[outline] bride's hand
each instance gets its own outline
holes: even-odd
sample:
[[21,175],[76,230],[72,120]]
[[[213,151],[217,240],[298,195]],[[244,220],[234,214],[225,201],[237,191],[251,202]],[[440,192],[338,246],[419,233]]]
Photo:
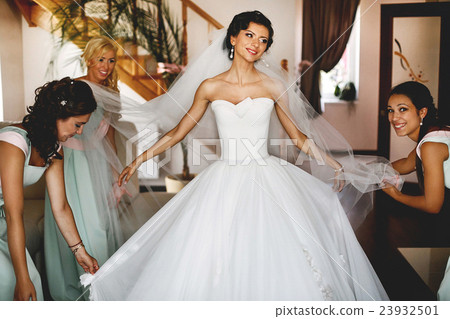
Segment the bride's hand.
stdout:
[[340,169],[335,170],[334,183],[333,190],[335,190],[337,192],[341,192],[345,185],[345,180],[341,178],[340,178],[344,172],[344,170],[342,166]]
[[118,207],[118,206],[124,195],[129,195],[127,196],[132,197],[132,194],[124,187],[126,186],[119,186],[118,182],[116,180],[112,186],[112,188],[110,194],[111,201],[110,202],[110,207],[114,207],[112,206]]
[[122,185],[127,183],[135,172],[139,167],[141,165],[141,161],[139,161],[139,158],[137,158],[129,165],[125,168],[119,176],[118,179],[118,186],[121,187]]

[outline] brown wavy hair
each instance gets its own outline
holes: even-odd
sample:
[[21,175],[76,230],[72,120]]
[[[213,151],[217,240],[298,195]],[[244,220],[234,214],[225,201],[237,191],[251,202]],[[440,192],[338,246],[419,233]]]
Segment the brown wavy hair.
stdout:
[[46,164],[50,164],[53,156],[61,160],[61,155],[57,153],[59,146],[58,135],[56,123],[56,119],[65,119],[74,116],[84,115],[91,113],[96,109],[97,105],[91,89],[88,84],[82,81],[77,81],[67,77],[57,81],[51,81],[36,89],[34,105],[27,107],[28,114],[23,118],[22,125],[26,130],[32,145],[36,148],[40,155],[45,161]]

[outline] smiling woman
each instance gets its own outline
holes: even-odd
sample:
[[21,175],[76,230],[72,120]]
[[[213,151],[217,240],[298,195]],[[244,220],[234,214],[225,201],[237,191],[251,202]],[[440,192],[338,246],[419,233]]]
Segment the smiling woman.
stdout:
[[87,75],[78,79],[87,80],[94,83],[108,87],[115,91],[118,91],[118,75],[115,68],[116,62],[117,47],[113,40],[105,36],[100,36],[91,39],[86,45],[85,49],[81,57],[83,58],[88,70]]
[[[104,111],[103,105],[99,105],[86,126],[86,119],[82,116],[58,122],[61,130],[65,159],[64,163],[65,183],[68,200],[73,208],[74,216],[77,225],[84,237],[84,243],[89,250],[95,253],[101,266],[120,246],[124,242],[119,219],[119,212],[126,205],[120,205],[122,196],[128,194],[126,190],[118,186],[115,180],[118,175],[115,164],[106,160],[105,154],[117,154],[113,128],[108,125],[107,115]],[[82,294],[78,277],[85,272],[76,263],[73,257],[61,244],[63,240],[59,234],[55,221],[51,214],[52,208],[46,196],[45,215],[45,252],[47,276],[51,295],[54,300],[75,300]],[[79,79],[93,85],[100,85],[118,93],[118,77],[115,69],[117,48],[114,41],[103,36],[90,39],[82,56],[87,67],[87,74]],[[78,135],[84,131],[85,135]]]
[[435,229],[432,233],[436,236],[433,240],[434,245],[450,245],[450,234],[448,230],[450,219],[450,129],[448,119],[439,119],[438,112],[434,105],[433,99],[427,87],[417,82],[410,81],[398,85],[392,89],[387,106],[389,121],[398,136],[407,136],[412,140],[417,143],[417,147],[411,151],[407,157],[391,163],[400,174],[406,174],[416,171],[420,185],[424,194],[420,196],[410,196],[402,193],[394,187],[383,189],[386,193],[403,204],[437,215]]
[[[192,133],[197,138],[192,144],[220,135],[221,159],[214,161],[164,206],[119,249],[94,276],[82,275],[82,284],[90,285],[91,299],[97,300],[384,300],[388,298],[374,271],[357,241],[337,194],[344,186],[345,172],[340,160],[345,159],[349,171],[354,172],[350,157],[334,158],[316,126],[312,128],[311,118],[321,119],[294,89],[287,89],[282,75],[261,60],[272,43],[273,33],[270,21],[259,11],[238,13],[233,19],[227,31],[223,30],[214,42],[203,51],[198,60],[190,64],[167,93],[132,110],[123,109],[121,100],[117,99],[119,113],[142,118],[132,121],[138,129],[141,122],[157,122],[164,134],[122,171],[118,183],[126,183],[144,162],[167,151]],[[280,140],[280,134],[287,134],[291,145],[311,158],[309,166],[318,170],[329,185],[283,159],[273,156],[269,147]],[[114,99],[109,93],[95,88],[95,94],[109,102]],[[320,129],[331,129],[322,121]],[[337,132],[330,130],[336,138]]]

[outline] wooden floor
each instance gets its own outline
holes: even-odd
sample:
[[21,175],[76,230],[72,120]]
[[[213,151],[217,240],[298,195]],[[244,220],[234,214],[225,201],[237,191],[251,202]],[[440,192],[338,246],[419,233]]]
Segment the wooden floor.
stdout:
[[[379,277],[391,300],[411,301],[420,300],[436,300],[436,296],[428,287],[400,253],[397,247],[443,247],[447,244],[434,240],[434,215],[427,214],[398,203],[379,190],[375,195],[375,208],[367,217],[365,221],[356,231],[356,235]],[[404,191],[411,194],[415,194],[419,191],[415,184],[404,185]]]

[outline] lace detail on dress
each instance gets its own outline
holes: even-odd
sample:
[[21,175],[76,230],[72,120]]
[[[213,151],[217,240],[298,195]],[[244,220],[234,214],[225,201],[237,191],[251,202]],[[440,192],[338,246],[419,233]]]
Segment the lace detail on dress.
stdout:
[[321,271],[314,265],[312,257],[309,252],[305,247],[302,248],[303,252],[306,257],[307,261],[313,272],[314,279],[315,279],[319,286],[319,288],[322,294],[325,301],[330,301],[334,300],[333,297],[333,291],[330,286],[323,283],[323,279]]

